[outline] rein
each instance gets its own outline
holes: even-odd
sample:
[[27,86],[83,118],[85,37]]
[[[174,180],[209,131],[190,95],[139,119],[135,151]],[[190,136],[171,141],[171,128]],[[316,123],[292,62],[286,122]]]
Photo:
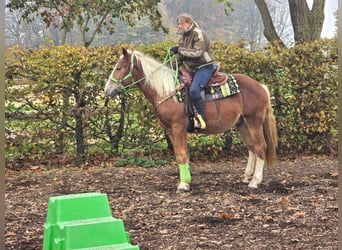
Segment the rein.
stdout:
[[[128,74],[126,75],[121,79],[117,79],[113,77],[110,75],[109,79],[114,82],[118,84],[119,84],[121,90],[126,94],[128,93],[127,89],[136,85],[147,78],[145,76],[140,79],[135,81],[133,77],[134,61],[134,50],[131,55],[130,70]],[[175,71],[174,80],[176,82],[179,86],[173,91],[158,101],[154,108],[156,108],[165,101],[169,99],[175,95],[177,90],[181,90],[184,86],[183,85],[179,85],[178,74],[178,64],[177,59],[175,55],[171,56],[170,49],[169,49],[164,61],[156,70],[151,73],[157,72],[157,71],[168,63],[172,61],[172,59],[175,59],[175,63],[176,67],[174,70],[171,62],[170,66],[171,64],[171,69]],[[132,79],[131,83],[127,85],[123,85],[123,82],[130,78]]]
[[178,91],[184,88],[184,85],[179,85],[177,88],[167,95],[162,98],[156,103],[154,107],[155,109],[162,104],[162,103],[176,95],[177,91]]

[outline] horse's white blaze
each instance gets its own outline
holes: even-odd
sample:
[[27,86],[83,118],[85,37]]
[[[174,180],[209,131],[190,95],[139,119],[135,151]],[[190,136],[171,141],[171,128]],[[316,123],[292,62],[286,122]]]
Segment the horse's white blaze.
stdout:
[[265,161],[258,157],[257,157],[256,161],[254,174],[252,179],[248,186],[252,188],[257,188],[258,184],[260,184],[262,181],[263,175],[263,171],[264,163]]
[[[106,93],[106,91],[108,87],[111,82],[110,78],[109,77],[105,86],[104,90]],[[116,64],[110,75],[111,76],[112,76],[116,67]]]
[[248,150],[249,156],[246,168],[245,170],[243,182],[245,183],[249,183],[253,176],[255,170],[256,160],[256,154],[253,152],[249,150],[249,152]]

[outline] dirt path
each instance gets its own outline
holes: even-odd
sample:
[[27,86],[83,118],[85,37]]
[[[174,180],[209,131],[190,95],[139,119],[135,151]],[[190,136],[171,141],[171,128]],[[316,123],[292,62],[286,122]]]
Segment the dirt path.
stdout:
[[246,162],[242,160],[232,162],[192,163],[192,174],[193,180],[191,192],[184,194],[176,194],[175,190],[178,182],[178,172],[176,167],[172,166],[156,168],[101,168],[44,170],[33,166],[31,170],[20,171],[6,170],[6,183],[5,206],[6,231],[5,236],[7,249],[41,249],[48,202],[49,197],[68,194],[90,192],[100,192],[108,194],[113,216],[124,220],[125,228],[129,233],[132,244],[139,245],[141,249],[293,249],[337,249],[338,210],[337,205],[337,172],[338,166],[337,159],[313,156],[290,161],[280,161],[275,170],[265,169],[263,183],[258,190],[251,190],[242,181],[242,176]]

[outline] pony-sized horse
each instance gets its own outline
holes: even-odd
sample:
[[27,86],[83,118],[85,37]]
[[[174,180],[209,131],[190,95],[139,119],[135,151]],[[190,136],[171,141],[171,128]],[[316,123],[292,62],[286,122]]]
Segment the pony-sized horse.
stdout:
[[[263,169],[265,162],[270,166],[275,165],[276,159],[277,133],[275,119],[271,109],[270,94],[268,88],[255,80],[243,74],[234,74],[240,88],[240,92],[234,95],[214,101],[205,101],[205,116],[207,128],[203,130],[199,130],[198,133],[209,134],[221,133],[235,125],[248,149],[249,156],[244,175],[243,182],[248,183],[250,188],[257,188],[263,178]],[[190,191],[191,176],[187,146],[187,133],[188,117],[185,111],[184,103],[178,101],[175,95],[175,82],[174,71],[165,65],[139,52],[124,49],[107,82],[104,91],[106,96],[114,98],[122,91],[126,92],[129,87],[137,86],[153,106],[157,117],[161,125],[165,130],[171,141],[179,168],[180,182],[177,188],[177,192]]]

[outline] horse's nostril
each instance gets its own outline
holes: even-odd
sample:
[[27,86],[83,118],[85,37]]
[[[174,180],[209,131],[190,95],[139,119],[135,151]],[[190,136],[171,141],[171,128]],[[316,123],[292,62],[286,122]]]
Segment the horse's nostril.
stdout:
[[112,87],[109,87],[104,90],[106,96],[113,98],[117,96],[119,92],[116,88]]

